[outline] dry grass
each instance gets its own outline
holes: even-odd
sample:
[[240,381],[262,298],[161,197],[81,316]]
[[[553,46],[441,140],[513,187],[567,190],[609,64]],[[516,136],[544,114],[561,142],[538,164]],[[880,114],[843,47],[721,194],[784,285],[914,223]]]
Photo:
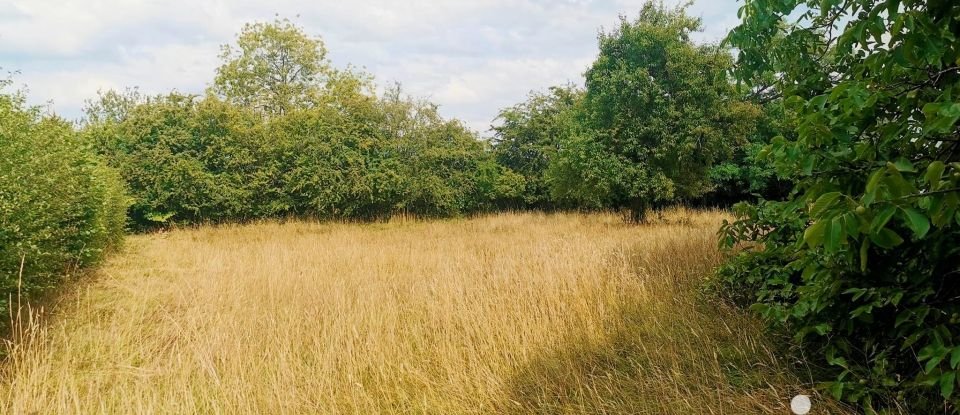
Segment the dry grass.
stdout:
[[733,310],[697,299],[697,287],[719,260],[714,231],[723,214],[674,211],[661,224],[633,227],[610,215],[502,214],[473,219],[428,222],[406,221],[365,225],[294,223],[203,228],[129,238],[127,252],[115,257],[92,283],[63,296],[56,316],[32,328],[12,348],[0,378],[3,413],[224,413],[641,413],[783,414],[798,382],[765,346],[757,322]]

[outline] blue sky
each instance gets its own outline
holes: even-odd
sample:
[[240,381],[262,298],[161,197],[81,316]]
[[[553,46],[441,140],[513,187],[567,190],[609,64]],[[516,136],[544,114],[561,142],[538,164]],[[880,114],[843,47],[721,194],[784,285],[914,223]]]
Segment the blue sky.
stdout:
[[[644,0],[312,0],[0,0],[0,67],[4,72],[19,71],[13,78],[17,85],[26,85],[31,103],[49,106],[50,110],[71,119],[78,116],[85,100],[96,96],[98,90],[138,87],[145,93],[158,93],[174,90],[201,93],[214,76],[220,45],[230,42],[245,22],[273,20],[276,16],[289,18],[313,35],[323,37],[335,66],[355,65],[372,74],[380,85],[398,81],[408,93],[437,102],[445,116],[460,118],[477,131],[485,132],[500,109],[523,100],[529,92],[568,82],[582,83],[582,74],[596,56],[596,35],[601,28],[614,26],[620,13],[632,18],[639,10]],[[705,31],[696,35],[699,41],[718,41],[737,21],[736,12],[741,4],[735,0],[699,0],[691,6],[688,13],[703,18]]]

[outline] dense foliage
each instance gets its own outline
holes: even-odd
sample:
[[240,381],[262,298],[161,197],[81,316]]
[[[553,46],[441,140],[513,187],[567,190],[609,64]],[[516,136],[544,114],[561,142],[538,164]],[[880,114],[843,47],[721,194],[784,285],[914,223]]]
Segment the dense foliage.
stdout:
[[[690,33],[701,29],[701,20],[684,15],[683,9],[666,9],[661,5],[647,3],[634,23],[622,18],[618,28],[611,33],[599,36],[600,56],[586,74],[586,92],[583,117],[590,130],[570,153],[572,166],[564,172],[583,175],[598,165],[592,160],[606,160],[599,166],[606,183],[589,190],[578,189],[579,185],[590,181],[569,181],[577,192],[600,192],[597,197],[630,209],[635,219],[641,219],[648,207],[699,197],[710,190],[707,172],[712,165],[728,157],[734,141],[745,139],[758,112],[751,104],[738,99],[726,73],[731,64],[731,57],[724,49],[709,45],[695,45],[690,38]],[[596,149],[603,154],[590,155]],[[588,153],[587,160],[582,156],[581,151]]]
[[525,187],[524,177],[499,164],[488,145],[457,121],[442,119],[435,105],[405,97],[398,86],[377,97],[370,79],[358,72],[329,68],[321,40],[310,38],[287,21],[246,26],[240,36],[238,51],[225,46],[224,63],[206,97],[175,93],[147,98],[134,91],[105,93],[88,106],[83,135],[127,181],[134,200],[130,213],[135,225],[144,229],[165,222],[190,223],[231,221],[290,216],[370,220],[403,213],[432,217],[456,215],[518,204]]
[[331,69],[326,59],[326,50],[322,40],[307,36],[288,20],[281,20],[271,23],[255,23],[245,25],[237,39],[237,46],[223,45],[221,58],[225,62],[217,71],[212,90],[229,102],[253,109],[263,114],[276,115],[314,103],[314,94],[320,81],[330,75]]
[[799,344],[810,351],[805,355],[829,367],[826,386],[835,397],[861,404],[867,412],[898,410],[914,413],[960,413],[960,251],[960,100],[960,40],[960,4],[954,1],[867,0],[787,1],[749,0],[741,10],[743,21],[728,37],[740,51],[737,76],[759,94],[782,95],[784,104],[798,115],[795,135],[776,138],[763,155],[797,186],[785,200],[739,206],[739,220],[724,227],[726,243],[746,242],[747,249],[724,268],[723,275],[742,292],[752,293],[761,314],[793,331]]
[[548,167],[555,163],[557,153],[577,127],[577,115],[583,99],[583,91],[573,86],[551,87],[548,93],[531,93],[527,101],[501,111],[498,117],[499,123],[492,128],[495,134],[493,141],[497,161],[502,165],[523,176],[526,186],[522,201],[526,206],[538,208],[550,208],[563,207],[563,201],[559,201],[551,196],[551,185],[547,172]]
[[528,187],[527,202],[532,206],[567,206],[627,209],[632,220],[641,221],[648,209],[680,201],[719,204],[751,197],[752,193],[768,193],[778,185],[774,172],[755,162],[756,151],[771,137],[766,132],[779,129],[784,114],[775,103],[754,102],[738,92],[728,74],[733,62],[728,50],[716,45],[698,45],[691,40],[690,33],[701,30],[701,20],[686,15],[684,8],[669,8],[659,3],[646,3],[636,20],[621,19],[616,29],[599,37],[599,56],[586,74],[586,89],[554,88],[547,94],[532,94],[527,102],[502,111],[495,129],[498,160],[526,177]]
[[777,173],[776,169],[763,157],[763,150],[773,137],[782,135],[791,136],[795,127],[795,116],[792,111],[785,107],[783,101],[777,97],[754,96],[748,98],[762,112],[752,125],[752,133],[747,135],[745,140],[734,143],[731,156],[720,160],[707,171],[707,178],[711,184],[711,189],[700,197],[692,200],[693,204],[700,205],[729,207],[740,201],[755,201],[761,198],[770,199],[780,199],[786,196],[792,188],[792,183]]
[[[58,118],[42,116],[39,109],[26,106],[22,94],[0,94],[0,236],[0,316],[6,316],[19,295],[27,296],[53,286],[67,272],[93,264],[103,257],[104,252],[119,243],[123,234],[127,202],[122,182],[116,171],[103,165],[87,147],[82,144],[70,124]],[[10,320],[1,318],[0,327]]]

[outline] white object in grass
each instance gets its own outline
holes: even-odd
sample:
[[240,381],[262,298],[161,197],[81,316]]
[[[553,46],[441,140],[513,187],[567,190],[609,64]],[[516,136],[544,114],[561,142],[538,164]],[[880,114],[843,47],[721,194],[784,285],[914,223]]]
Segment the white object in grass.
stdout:
[[812,407],[812,403],[808,395],[797,395],[792,399],[791,404],[791,409],[794,414],[801,415],[805,415],[809,413]]

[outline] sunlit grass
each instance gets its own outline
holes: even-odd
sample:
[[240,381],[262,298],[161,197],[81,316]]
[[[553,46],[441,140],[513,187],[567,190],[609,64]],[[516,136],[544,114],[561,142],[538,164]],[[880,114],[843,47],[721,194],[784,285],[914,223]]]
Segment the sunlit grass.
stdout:
[[24,329],[23,340],[12,344],[0,384],[4,413],[440,413],[772,413],[790,413],[786,405],[801,383],[768,348],[757,322],[737,311],[698,299],[698,288],[720,259],[715,232],[723,213],[676,210],[653,225],[629,226],[612,214],[503,214],[470,219],[425,222],[409,220],[369,225],[297,223],[210,227],[130,237],[125,253],[115,256],[91,283],[62,296],[56,315]]

